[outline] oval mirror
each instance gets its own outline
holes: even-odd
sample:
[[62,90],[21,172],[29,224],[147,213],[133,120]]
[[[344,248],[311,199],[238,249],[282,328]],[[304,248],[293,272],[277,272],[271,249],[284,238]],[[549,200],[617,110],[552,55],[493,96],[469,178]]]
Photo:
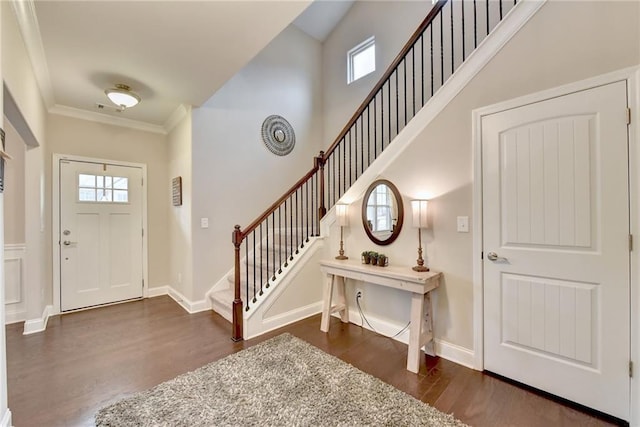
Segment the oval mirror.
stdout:
[[401,196],[398,190],[390,181],[381,179],[373,182],[369,187],[364,196],[362,206],[362,220],[365,231],[368,236],[375,244],[382,245],[389,245],[397,238],[401,230],[403,223],[403,205]]

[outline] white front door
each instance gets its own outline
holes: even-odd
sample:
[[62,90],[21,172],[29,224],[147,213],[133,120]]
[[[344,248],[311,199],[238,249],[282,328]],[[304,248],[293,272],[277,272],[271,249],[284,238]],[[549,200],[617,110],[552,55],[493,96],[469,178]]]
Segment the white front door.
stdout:
[[625,420],[629,420],[630,291],[628,138],[626,117],[627,93],[626,82],[617,82],[482,117],[483,182],[484,356],[485,369]]
[[60,257],[61,311],[65,311],[142,297],[143,288],[142,225],[142,168],[60,159]]

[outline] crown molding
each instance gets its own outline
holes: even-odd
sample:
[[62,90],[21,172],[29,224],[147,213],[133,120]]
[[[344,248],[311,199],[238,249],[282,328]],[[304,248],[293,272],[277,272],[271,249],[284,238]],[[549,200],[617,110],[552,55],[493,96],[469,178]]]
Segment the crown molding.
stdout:
[[56,104],[55,98],[39,26],[34,0],[11,0],[12,7],[24,42],[26,50],[32,65],[36,80],[46,107],[49,113],[118,126],[155,133],[166,134],[172,130],[187,114],[190,107],[181,105],[176,109],[162,126],[124,118],[115,117],[86,110]]
[[100,123],[123,127],[154,133],[166,135],[168,132],[164,126],[156,125],[130,119],[117,117],[61,105],[56,105],[49,109],[49,113],[59,115],[81,119]]
[[36,79],[46,106],[49,109],[56,105],[53,90],[43,45],[37,17],[35,9],[35,4],[33,0],[11,0],[12,5],[23,39],[27,53],[31,61]]
[[176,109],[169,117],[165,122],[163,126],[167,134],[171,132],[181,121],[182,119],[186,117],[191,110],[191,106],[183,104],[180,104]]

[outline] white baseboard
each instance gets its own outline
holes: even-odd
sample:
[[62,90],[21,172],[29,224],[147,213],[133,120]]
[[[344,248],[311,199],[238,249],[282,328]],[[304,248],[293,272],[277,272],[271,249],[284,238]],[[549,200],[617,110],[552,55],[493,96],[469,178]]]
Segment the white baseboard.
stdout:
[[26,319],[26,311],[21,311],[17,312],[6,312],[5,315],[5,324],[11,324],[25,321]]
[[151,298],[166,295],[170,294],[169,293],[169,286],[161,286],[159,287],[148,288],[147,291],[147,298]]
[[26,320],[24,324],[24,330],[23,334],[26,335],[30,334],[45,331],[49,317],[53,314],[53,305],[48,305],[44,308],[43,313],[41,318]]
[[188,313],[192,314],[204,311],[211,310],[211,303],[205,299],[198,301],[193,302],[189,300],[183,295],[179,292],[170,286],[167,286],[168,295],[184,308]]
[[[350,322],[388,337],[408,345],[409,339],[409,333],[408,329],[402,333],[394,337],[398,332],[404,328],[407,324],[398,324],[385,319],[381,319],[367,313],[365,315],[370,325],[363,321],[363,325],[360,325],[360,313],[354,308],[349,308],[349,318]],[[452,343],[435,338],[435,354],[440,357],[469,368],[474,369],[474,351]],[[339,317],[339,313],[334,313],[333,317]]]
[[287,312],[263,319],[261,324],[259,330],[255,331],[248,330],[247,332],[249,335],[243,339],[249,339],[254,337],[260,335],[314,315],[320,313],[322,309],[322,300]]
[[435,351],[438,356],[442,358],[475,370],[474,361],[475,353],[471,350],[439,339],[435,339]]
[[11,411],[7,408],[0,421],[0,427],[11,427],[12,425],[12,418]]

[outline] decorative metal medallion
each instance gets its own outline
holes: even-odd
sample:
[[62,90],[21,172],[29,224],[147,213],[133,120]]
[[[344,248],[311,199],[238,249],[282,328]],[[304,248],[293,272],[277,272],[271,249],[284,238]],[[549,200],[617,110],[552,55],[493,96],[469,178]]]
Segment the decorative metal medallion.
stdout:
[[262,137],[265,144],[270,151],[275,154],[280,156],[284,156],[290,153],[293,149],[295,145],[295,134],[293,129],[289,122],[284,117],[277,115],[269,115],[264,121],[262,125]]

